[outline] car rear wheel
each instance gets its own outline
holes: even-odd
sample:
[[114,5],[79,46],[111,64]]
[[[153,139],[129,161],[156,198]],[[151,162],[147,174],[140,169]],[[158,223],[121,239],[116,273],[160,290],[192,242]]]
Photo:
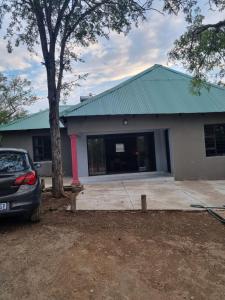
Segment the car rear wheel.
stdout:
[[32,214],[31,214],[29,219],[30,219],[31,222],[35,223],[40,221],[41,209],[40,205],[34,210],[33,210]]

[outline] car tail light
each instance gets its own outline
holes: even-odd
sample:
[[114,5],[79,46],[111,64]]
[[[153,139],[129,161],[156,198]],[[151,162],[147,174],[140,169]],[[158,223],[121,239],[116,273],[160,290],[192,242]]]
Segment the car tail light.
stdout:
[[32,172],[29,172],[16,178],[15,183],[15,185],[33,185],[35,184],[37,180],[37,176],[35,171],[30,171]]

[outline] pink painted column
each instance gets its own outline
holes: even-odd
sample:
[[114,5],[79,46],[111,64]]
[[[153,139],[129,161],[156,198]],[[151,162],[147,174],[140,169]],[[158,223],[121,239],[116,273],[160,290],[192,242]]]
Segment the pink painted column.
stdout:
[[77,136],[76,134],[72,134],[71,136],[70,134],[71,148],[72,166],[72,177],[73,175],[72,181],[72,185],[80,185],[80,182],[78,176],[78,168],[77,151]]

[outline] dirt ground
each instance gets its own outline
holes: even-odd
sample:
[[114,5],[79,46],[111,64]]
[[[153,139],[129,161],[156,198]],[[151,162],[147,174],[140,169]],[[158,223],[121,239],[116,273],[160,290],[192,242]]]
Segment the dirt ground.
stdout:
[[35,224],[30,224],[20,220],[5,219],[0,221],[0,300],[6,300],[27,299],[31,300],[42,299],[66,300],[75,299],[134,300],[151,299],[155,300],[168,299],[174,300],[179,299],[225,299],[225,227],[205,212],[150,212],[146,213],[136,212],[79,212],[75,214],[65,212],[64,207],[67,201],[63,199],[55,200],[44,194],[42,222]]

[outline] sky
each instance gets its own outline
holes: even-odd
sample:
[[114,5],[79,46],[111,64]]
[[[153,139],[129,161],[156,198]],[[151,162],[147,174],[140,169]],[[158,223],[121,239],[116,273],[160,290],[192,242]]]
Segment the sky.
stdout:
[[[79,48],[77,50],[84,63],[79,62],[75,64],[71,74],[66,75],[69,80],[75,78],[76,75],[82,75],[88,73],[87,79],[79,82],[80,86],[74,88],[67,100],[66,104],[77,104],[80,100],[80,96],[85,96],[91,93],[95,95],[106,90],[116,85],[134,75],[150,67],[155,64],[161,64],[175,69],[181,71],[185,71],[179,63],[174,64],[168,61],[168,52],[173,46],[174,41],[184,32],[186,26],[183,15],[173,16],[164,15],[154,12],[149,15],[148,19],[140,24],[138,28],[133,28],[126,37],[122,34],[110,33],[110,40],[101,39],[97,44],[93,44],[86,48]],[[36,112],[48,108],[46,75],[44,67],[41,63],[42,61],[41,55],[31,54],[27,51],[25,45],[15,49],[11,55],[6,51],[6,42],[0,38],[0,72],[4,73],[11,78],[18,75],[31,80],[34,92],[40,99],[30,107],[27,108],[30,113]],[[217,13],[213,12],[207,12],[206,22],[211,22],[218,21],[221,16]],[[36,50],[40,53],[39,49]]]

